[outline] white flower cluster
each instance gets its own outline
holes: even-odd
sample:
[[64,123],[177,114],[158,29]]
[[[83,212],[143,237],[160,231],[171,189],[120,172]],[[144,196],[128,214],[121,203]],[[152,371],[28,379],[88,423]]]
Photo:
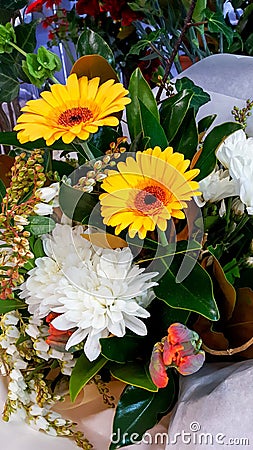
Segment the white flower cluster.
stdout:
[[[49,434],[54,436],[59,435],[68,435],[72,432],[70,429],[73,425],[72,421],[63,419],[61,415],[51,410],[56,401],[61,399],[61,397],[48,394],[48,397],[44,403],[42,408],[38,403],[38,394],[35,379],[27,381],[22,371],[27,369],[28,363],[21,357],[16,345],[17,341],[20,337],[20,331],[18,327],[20,317],[18,311],[4,314],[1,319],[1,327],[2,333],[0,337],[0,348],[2,353],[2,357],[0,361],[0,373],[4,376],[8,375],[9,379],[7,399],[3,418],[8,421],[13,415],[20,420],[26,421],[34,428],[38,430],[42,430]],[[60,359],[62,355],[54,355]]]
[[253,173],[253,138],[248,138],[243,130],[238,130],[225,139],[223,143],[219,147],[217,151],[216,156],[220,163],[224,166],[225,170],[214,170],[209,176],[199,182],[203,200],[202,204],[197,198],[196,201],[199,206],[203,206],[207,201],[214,202],[219,201],[227,197],[234,196],[239,196],[241,201],[246,207],[248,214],[253,215],[253,185],[252,181]]
[[42,202],[36,204],[34,208],[34,212],[39,215],[49,215],[53,213],[53,208],[59,206],[58,196],[59,194],[59,188],[60,186],[58,182],[56,183],[52,183],[50,186],[37,189],[36,193],[36,197],[38,197],[41,201]]
[[43,240],[44,250],[47,256],[37,259],[35,268],[28,272],[28,279],[21,287],[21,298],[25,299],[30,313],[37,318],[46,317],[51,311],[60,314],[51,323],[58,330],[72,330],[73,332],[66,345],[66,351],[85,340],[84,351],[90,360],[96,359],[100,352],[99,339],[110,334],[122,337],[126,332],[126,327],[138,335],[144,335],[148,332],[142,319],[150,316],[146,308],[153,298],[152,287],[157,284],[151,280],[158,273],[144,273],[144,270],[133,264],[133,256],[129,248],[115,249],[94,247],[89,240],[82,238],[83,230],[81,226],[72,229],[69,225],[57,224],[51,235],[44,235]]
[[44,325],[42,320],[34,316],[29,317],[29,322],[25,329],[26,333],[30,336],[33,343],[33,347],[37,355],[42,359],[47,361],[52,358],[58,360],[62,374],[70,376],[75,365],[76,361],[71,353],[57,350],[50,347],[45,340],[48,335],[48,326]]

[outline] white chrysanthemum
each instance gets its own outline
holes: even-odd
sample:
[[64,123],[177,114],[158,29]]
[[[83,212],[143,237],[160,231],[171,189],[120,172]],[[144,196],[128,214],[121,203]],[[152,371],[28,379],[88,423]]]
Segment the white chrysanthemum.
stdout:
[[199,189],[202,193],[202,199],[198,197],[194,197],[196,202],[200,207],[204,206],[207,201],[211,202],[211,203],[220,201],[227,197],[235,196],[239,194],[239,186],[237,181],[231,179],[228,170],[217,170],[212,172],[205,178],[199,182]]
[[239,130],[227,137],[225,140],[219,147],[216,154],[218,160],[222,163],[224,167],[228,168],[230,175],[234,181],[238,183],[238,193],[242,202],[246,205],[247,212],[251,215],[253,214],[253,187],[252,183],[253,171],[253,138],[248,138],[243,130]]
[[51,322],[55,328],[61,330],[75,329],[67,343],[66,349],[78,344],[86,339],[84,350],[90,360],[96,359],[100,352],[99,339],[112,334],[121,337],[125,334],[127,328],[139,335],[147,334],[146,326],[141,319],[149,317],[149,313],[145,309],[154,296],[151,289],[156,283],[151,280],[157,273],[143,273],[145,269],[140,269],[137,265],[133,265],[133,256],[129,248],[119,249],[112,249],[92,248],[91,243],[79,235],[83,232],[82,226],[73,230],[67,225],[57,225],[53,232],[52,237],[48,236],[43,238],[44,247],[47,257],[39,258],[36,262],[37,266],[29,272],[29,277],[22,287],[22,298],[26,299],[31,313],[43,317],[51,311],[61,314]]

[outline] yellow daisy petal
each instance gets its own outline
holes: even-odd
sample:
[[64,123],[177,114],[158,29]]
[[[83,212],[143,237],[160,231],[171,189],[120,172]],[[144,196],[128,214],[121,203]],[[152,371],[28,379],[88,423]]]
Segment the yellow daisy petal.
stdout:
[[131,101],[127,96],[128,92],[121,83],[117,83],[113,80],[109,80],[99,86],[100,79],[96,77],[90,80],[85,76],[78,79],[76,74],[71,74],[68,78],[66,85],[55,84],[51,86],[51,92],[47,91],[42,93],[40,99],[27,102],[27,105],[22,109],[22,113],[18,120],[14,130],[19,131],[17,137],[23,143],[41,138],[43,138],[47,141],[47,145],[51,145],[58,139],[62,137],[63,142],[68,144],[73,141],[76,137],[85,140],[89,138],[90,133],[96,133],[99,126],[117,126],[119,121],[115,114],[125,108],[125,105]]
[[102,183],[102,187],[106,193],[100,195],[101,211],[105,224],[115,227],[115,231],[118,235],[122,230],[128,228],[129,237],[133,237],[138,233],[139,238],[144,239],[148,231],[153,231],[156,226],[162,231],[166,230],[168,221],[173,217],[180,219],[186,218],[182,210],[187,207],[187,202],[194,196],[199,194],[198,182],[190,181],[199,172],[197,169],[186,171],[189,165],[189,161],[184,159],[184,155],[174,152],[170,146],[163,151],[157,145],[155,148],[136,153],[136,158],[128,157],[125,162],[118,162],[116,170],[108,172],[107,177]]

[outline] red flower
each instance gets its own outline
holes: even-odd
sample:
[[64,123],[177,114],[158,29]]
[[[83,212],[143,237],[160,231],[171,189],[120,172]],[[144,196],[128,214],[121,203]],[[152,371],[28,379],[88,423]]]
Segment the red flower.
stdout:
[[61,0],[36,0],[28,6],[26,10],[26,14],[34,12],[42,12],[42,9],[44,5],[48,8],[53,8],[53,6],[54,4],[59,5],[61,2]]
[[143,17],[141,13],[134,11],[127,5],[126,6],[121,12],[122,18],[121,22],[122,26],[129,26],[134,21],[142,19],[142,17]]
[[44,4],[45,2],[45,0],[36,0],[28,6],[26,10],[26,14],[28,14],[34,12],[41,12]]
[[48,34],[48,39],[50,40],[54,40],[55,36],[55,34],[51,31],[49,31]]
[[149,368],[150,374],[154,384],[160,388],[162,388],[166,386],[168,382],[168,377],[166,371],[168,367],[173,367],[182,375],[189,375],[194,373],[202,367],[205,359],[205,352],[200,350],[202,342],[197,333],[188,329],[185,325],[178,323],[173,323],[168,329],[168,336],[164,337],[161,342],[156,343],[153,349]]
[[49,335],[46,340],[47,344],[56,349],[57,350],[61,351],[65,350],[65,346],[69,338],[73,333],[73,331],[71,330],[57,330],[51,323],[54,319],[60,315],[61,314],[54,313],[50,313],[46,318],[46,322],[49,323]]
[[76,12],[80,15],[86,14],[90,15],[94,17],[98,16],[100,14],[100,10],[99,1],[97,0],[78,0],[77,4],[76,5]]

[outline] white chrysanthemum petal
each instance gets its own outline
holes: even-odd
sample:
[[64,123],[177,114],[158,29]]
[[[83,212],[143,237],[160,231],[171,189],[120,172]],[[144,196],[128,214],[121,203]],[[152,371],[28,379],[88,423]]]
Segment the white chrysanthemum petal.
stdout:
[[121,337],[125,334],[127,328],[140,335],[144,335],[148,332],[142,320],[150,316],[145,308],[155,296],[151,288],[158,283],[151,281],[158,273],[147,273],[142,269],[133,264],[133,256],[129,248],[117,249],[105,249],[93,247],[90,242],[82,237],[83,226],[72,228],[68,225],[57,224],[51,235],[46,235],[42,237],[45,252],[47,256],[36,260],[36,267],[29,272],[27,281],[21,286],[21,295],[29,305],[29,312],[39,318],[44,317],[50,312],[61,314],[53,320],[52,324],[56,329],[64,331],[74,330],[66,345],[66,350],[84,341],[84,351],[87,357],[92,360],[96,359],[100,352],[99,338],[107,337],[111,334]]

